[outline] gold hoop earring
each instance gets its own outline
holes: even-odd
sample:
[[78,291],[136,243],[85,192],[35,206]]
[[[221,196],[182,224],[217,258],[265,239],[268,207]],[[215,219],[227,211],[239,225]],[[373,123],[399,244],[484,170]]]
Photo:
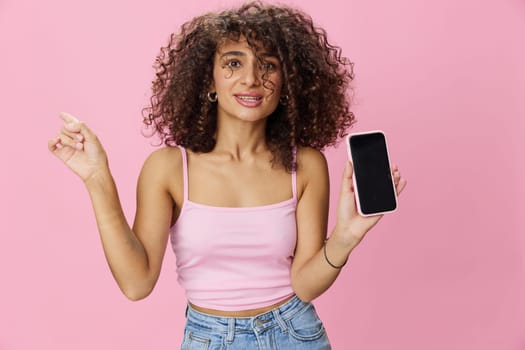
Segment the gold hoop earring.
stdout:
[[208,92],[207,94],[207,98],[209,102],[213,103],[217,102],[218,98],[218,97],[216,92]]

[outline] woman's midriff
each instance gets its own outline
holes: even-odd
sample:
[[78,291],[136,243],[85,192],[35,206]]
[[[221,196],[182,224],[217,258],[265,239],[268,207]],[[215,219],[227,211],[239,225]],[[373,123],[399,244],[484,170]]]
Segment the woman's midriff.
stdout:
[[293,298],[293,295],[275,304],[266,307],[254,309],[235,311],[226,311],[211,309],[200,307],[191,303],[189,303],[192,308],[200,312],[216,316],[225,317],[252,317],[269,311],[273,309],[282,305],[288,301]]

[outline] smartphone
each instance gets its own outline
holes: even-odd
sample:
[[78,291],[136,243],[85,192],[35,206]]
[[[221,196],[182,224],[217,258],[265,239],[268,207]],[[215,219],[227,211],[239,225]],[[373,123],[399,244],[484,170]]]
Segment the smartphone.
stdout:
[[386,140],[385,134],[379,130],[349,134],[347,137],[347,148],[349,158],[353,165],[354,170],[353,177],[353,182],[358,212],[363,216],[372,216],[392,212],[396,210],[397,206],[396,192],[391,172]]

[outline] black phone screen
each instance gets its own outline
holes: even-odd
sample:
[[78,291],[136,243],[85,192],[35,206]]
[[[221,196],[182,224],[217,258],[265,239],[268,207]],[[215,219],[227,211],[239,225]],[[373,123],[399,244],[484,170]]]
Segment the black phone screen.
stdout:
[[354,170],[355,181],[357,188],[357,194],[359,198],[359,203],[362,213],[366,215],[391,211],[396,209],[396,196],[393,184],[388,156],[385,135],[381,132],[352,135],[349,138],[350,148]]

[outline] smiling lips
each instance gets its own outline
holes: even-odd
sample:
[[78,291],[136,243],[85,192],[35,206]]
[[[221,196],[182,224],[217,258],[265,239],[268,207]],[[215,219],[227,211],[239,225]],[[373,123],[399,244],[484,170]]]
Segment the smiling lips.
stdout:
[[235,98],[240,105],[247,107],[255,107],[260,106],[263,100],[263,96],[258,94],[238,94],[233,96],[235,97]]

